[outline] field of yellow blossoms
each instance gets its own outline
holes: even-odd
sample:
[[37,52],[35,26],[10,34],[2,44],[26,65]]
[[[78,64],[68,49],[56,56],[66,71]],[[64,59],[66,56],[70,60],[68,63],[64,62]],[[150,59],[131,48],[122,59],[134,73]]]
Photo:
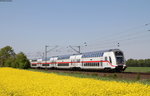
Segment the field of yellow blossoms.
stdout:
[[65,76],[49,73],[36,72],[24,70],[9,68],[0,68],[0,96],[150,96],[150,85],[146,85],[138,83],[126,83],[113,81],[109,81],[97,80],[86,78],[79,78],[75,77]]

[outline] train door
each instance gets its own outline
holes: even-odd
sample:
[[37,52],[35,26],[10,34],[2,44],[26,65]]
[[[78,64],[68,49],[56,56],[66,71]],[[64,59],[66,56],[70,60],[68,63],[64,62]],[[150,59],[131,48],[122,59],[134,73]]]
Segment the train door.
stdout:
[[51,58],[50,61],[50,66],[51,68],[55,68],[56,66],[56,64],[57,58]]
[[43,67],[42,60],[43,59],[37,59],[37,67],[40,67],[38,68]]
[[81,59],[82,55],[77,55],[75,58],[75,62],[76,62],[75,66],[79,68],[81,68],[82,62],[81,64]]
[[75,67],[75,62],[76,64],[75,59],[76,56],[74,55],[75,56],[70,56],[70,58],[71,62],[70,67]]
[[56,66],[57,61],[58,57],[56,57],[55,56],[54,61],[53,67],[55,68]]
[[105,56],[104,58],[104,62],[103,67],[107,67],[108,65],[108,56]]
[[103,57],[101,57],[96,60],[100,61],[99,64],[98,68],[102,69],[103,67]]
[[115,59],[114,52],[108,52],[104,54],[104,60],[105,64],[104,67],[107,68],[114,69],[116,65]]
[[70,57],[71,61],[71,67],[81,67],[81,56],[83,55],[75,55]]
[[103,68],[110,68],[111,67],[110,62],[112,62],[111,53],[109,52],[105,52],[104,55]]

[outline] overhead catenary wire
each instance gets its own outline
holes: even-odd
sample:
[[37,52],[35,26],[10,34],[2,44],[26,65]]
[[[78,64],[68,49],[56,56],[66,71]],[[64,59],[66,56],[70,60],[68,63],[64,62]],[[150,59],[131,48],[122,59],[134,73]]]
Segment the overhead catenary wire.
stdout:
[[[128,44],[132,42],[130,41],[140,40],[144,38],[148,38],[150,34],[150,27],[149,29],[150,23],[145,23],[147,24],[143,24],[143,25],[128,29],[128,30],[115,33],[111,34],[106,35],[108,36],[104,36],[105,34],[102,36],[104,37],[108,37],[110,38],[105,38],[100,40],[100,39],[97,40],[93,43],[88,42],[88,46],[86,48],[82,48],[84,49],[83,52],[86,51],[90,51],[94,50],[92,51],[99,49],[117,48],[117,43],[120,43],[122,47],[123,46],[127,46],[126,45],[122,45],[122,43],[124,44]],[[66,48],[66,46],[60,46],[56,49],[51,51],[51,52],[52,53],[47,55],[51,55],[55,56],[53,55],[69,54],[73,54],[74,52]]]
[[[150,35],[149,34],[150,30],[149,32],[148,30],[144,28],[145,29],[143,29],[139,31],[140,30],[136,31],[132,30],[134,31],[130,31],[130,33],[124,34],[119,34],[114,36],[110,36],[113,38],[102,40],[96,41],[96,43],[89,44],[91,45],[89,46],[94,46],[97,45],[95,46],[100,45],[102,46],[107,45],[111,45],[113,43],[117,43],[118,42],[128,40],[126,41],[134,39],[143,35],[144,34]],[[149,23],[145,24],[145,25],[140,27],[140,28],[143,27],[150,25],[150,23]],[[134,27],[133,29],[135,29]],[[117,37],[119,38],[116,38]]]
[[[102,41],[110,41],[110,40],[113,40],[116,39],[118,36],[119,38],[128,36],[127,37],[132,35],[139,35],[137,33],[141,33],[144,30],[146,32],[146,27],[150,25],[150,23],[144,24],[144,25],[138,27],[132,28],[127,30],[127,31],[116,32],[118,33],[113,34],[110,36],[107,35],[107,37],[109,37],[110,39],[106,39],[106,40],[104,39]],[[141,29],[142,29],[142,30]],[[140,30],[141,30],[141,31]]]
[[139,40],[145,39],[150,36],[146,34],[141,34],[143,35],[139,35],[132,37],[124,38],[119,40],[108,42],[110,43],[100,44],[96,44],[94,45],[93,43],[92,47],[91,45],[89,49],[99,49],[106,48],[104,49],[113,48],[118,48],[117,45],[118,41],[120,44],[121,42],[121,46],[125,46],[125,45],[122,45],[122,42],[124,44],[128,44],[126,46],[128,46],[129,43],[131,43],[131,41],[134,41],[132,44],[136,41]]

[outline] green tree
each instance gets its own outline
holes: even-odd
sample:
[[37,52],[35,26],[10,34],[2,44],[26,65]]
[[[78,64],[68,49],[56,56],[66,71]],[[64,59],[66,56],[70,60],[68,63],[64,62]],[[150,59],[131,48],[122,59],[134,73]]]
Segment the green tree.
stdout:
[[134,59],[128,59],[126,62],[127,66],[132,67],[150,67],[150,59],[138,59],[140,60]]
[[141,59],[137,61],[139,62],[138,63],[139,67],[146,67],[145,64],[146,66],[145,61],[146,60]]
[[127,66],[131,67],[132,65],[132,67],[136,66],[136,61],[134,59],[130,59],[126,61]]
[[145,59],[145,65],[148,67],[150,67],[150,59]]
[[5,67],[11,67],[16,68],[17,66],[16,65],[15,58],[11,57],[7,59],[6,60],[4,64]]
[[15,58],[15,53],[13,49],[11,48],[13,47],[7,46],[3,48],[0,50],[0,66],[4,66],[5,63],[7,59],[11,57]]
[[17,54],[16,57],[16,67],[24,69],[26,69],[30,67],[30,63],[26,56],[23,52],[21,52]]

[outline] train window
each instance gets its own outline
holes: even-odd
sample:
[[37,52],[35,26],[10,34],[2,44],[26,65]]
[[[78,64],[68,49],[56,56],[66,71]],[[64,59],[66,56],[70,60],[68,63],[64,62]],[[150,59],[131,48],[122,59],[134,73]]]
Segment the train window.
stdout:
[[96,66],[99,66],[99,63],[96,63]]
[[32,66],[38,66],[36,64],[32,64]]
[[119,64],[123,64],[124,62],[124,58],[122,57],[116,57],[117,63]]
[[114,53],[116,54],[114,55],[118,56],[122,56],[124,54],[120,51],[118,51]]
[[66,59],[69,59],[70,57],[70,55],[62,55],[64,56],[60,56],[59,55],[58,60]]
[[99,63],[85,63],[84,66],[99,66]]
[[111,57],[109,55],[109,60],[111,64],[112,62]]
[[69,63],[59,63],[58,66],[69,66]]
[[77,62],[80,62],[80,59],[77,59]]
[[107,57],[105,57],[105,61],[107,61]]
[[32,62],[36,62],[38,60],[31,60]]
[[39,64],[41,64],[41,62],[36,62]]
[[102,57],[103,56],[103,52],[99,51],[95,52],[93,52],[83,53],[82,58],[95,57]]
[[42,64],[42,66],[49,66],[49,64]]

